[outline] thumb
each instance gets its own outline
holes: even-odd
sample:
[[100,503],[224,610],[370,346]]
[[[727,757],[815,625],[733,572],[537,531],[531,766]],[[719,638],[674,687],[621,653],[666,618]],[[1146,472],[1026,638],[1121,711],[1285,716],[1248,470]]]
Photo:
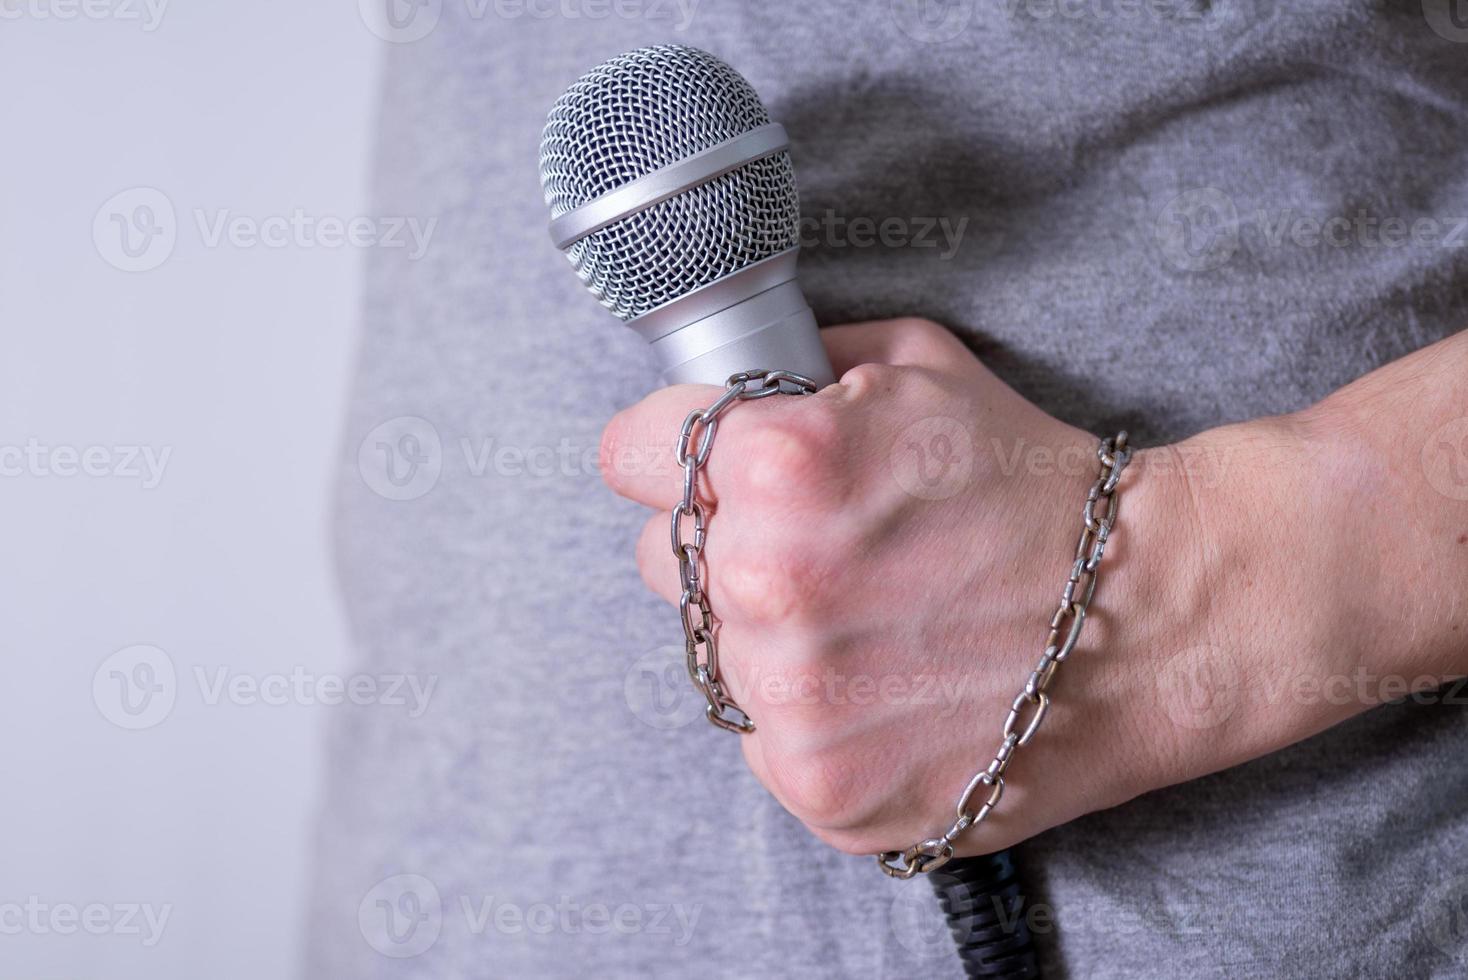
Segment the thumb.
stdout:
[[943,326],[926,319],[909,317],[844,325],[821,329],[821,335],[838,378],[853,367],[866,363],[924,367],[951,374],[963,366],[977,363],[975,357],[957,337]]

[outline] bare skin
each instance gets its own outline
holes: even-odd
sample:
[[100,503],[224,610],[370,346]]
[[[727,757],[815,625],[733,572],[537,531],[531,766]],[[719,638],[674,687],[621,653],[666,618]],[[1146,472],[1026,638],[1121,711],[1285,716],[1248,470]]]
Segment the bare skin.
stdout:
[[[775,798],[822,840],[850,854],[898,850],[948,829],[957,795],[997,748],[1002,718],[1037,659],[1074,550],[1082,503],[1095,474],[1095,437],[1047,415],[1001,383],[945,328],[912,319],[823,330],[840,381],[812,396],[743,402],[723,418],[704,482],[715,509],[707,544],[708,596],[718,618],[721,671],[758,730],[741,739],[748,766]],[[1278,750],[1378,704],[1468,674],[1468,332],[1403,358],[1299,413],[1210,430],[1172,446],[1139,449],[1120,486],[1124,501],[1081,644],[1057,675],[1045,724],[1009,769],[1003,800],[990,819],[963,838],[959,855],[991,852],[1093,811]],[[656,509],[638,546],[638,565],[652,590],[676,603],[680,586],[668,543],[668,512],[682,493],[672,445],[683,418],[719,395],[714,387],[678,386],[656,392],[614,418],[603,436],[602,471],[613,491]]]

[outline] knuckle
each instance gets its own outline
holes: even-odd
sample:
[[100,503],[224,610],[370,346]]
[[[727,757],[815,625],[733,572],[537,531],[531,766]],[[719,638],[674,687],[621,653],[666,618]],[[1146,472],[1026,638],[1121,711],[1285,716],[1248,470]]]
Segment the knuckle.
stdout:
[[719,589],[744,620],[765,623],[794,620],[822,602],[825,580],[819,575],[809,559],[799,556],[789,545],[774,545],[760,549],[748,560],[723,563],[719,573]]
[[860,397],[894,390],[901,382],[908,370],[894,365],[876,362],[869,362],[854,366],[846,371],[841,378],[841,384],[849,389],[854,396]]
[[862,796],[865,777],[863,767],[844,753],[825,751],[802,754],[798,759],[780,760],[771,765],[770,777],[775,784],[772,789],[790,812],[810,828],[827,832],[848,831],[860,821],[855,818]]
[[800,504],[830,493],[832,484],[842,475],[840,465],[841,420],[830,403],[816,398],[807,398],[777,419],[767,421],[744,442],[749,456],[741,468],[744,490],[757,502],[774,505]]

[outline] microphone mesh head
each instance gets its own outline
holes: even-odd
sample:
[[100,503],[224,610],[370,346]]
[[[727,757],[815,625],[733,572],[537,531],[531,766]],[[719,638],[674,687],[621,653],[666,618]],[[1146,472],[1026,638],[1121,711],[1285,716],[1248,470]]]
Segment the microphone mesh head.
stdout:
[[[608,61],[581,77],[557,102],[548,116],[541,144],[539,173],[553,219],[637,178],[770,122],[769,116],[750,84],[724,62],[701,50],[681,45],[660,45],[636,50]],[[783,151],[748,164],[627,217],[572,244],[565,252],[582,280],[603,305],[625,321],[704,285],[798,244],[799,208],[790,154]]]

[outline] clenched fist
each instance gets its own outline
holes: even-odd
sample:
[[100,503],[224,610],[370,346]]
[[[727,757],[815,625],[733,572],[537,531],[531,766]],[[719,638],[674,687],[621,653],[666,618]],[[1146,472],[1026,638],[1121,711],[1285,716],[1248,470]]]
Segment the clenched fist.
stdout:
[[[719,669],[726,689],[758,726],[741,740],[748,766],[779,802],[825,842],[852,854],[899,850],[949,829],[959,793],[993,756],[1010,705],[1043,651],[1049,624],[1073,561],[1086,495],[1097,475],[1096,437],[1050,417],[998,380],[950,332],[931,322],[908,319],[823,330],[839,382],[812,395],[741,401],[722,416],[699,491],[710,512],[704,586],[718,624]],[[959,854],[989,853],[1089,811],[1270,751],[1353,712],[1339,707],[1309,710],[1257,696],[1256,684],[1288,649],[1292,672],[1331,672],[1328,627],[1307,612],[1278,622],[1302,585],[1292,566],[1244,543],[1257,506],[1307,532],[1312,513],[1286,460],[1302,458],[1295,419],[1218,431],[1179,447],[1138,451],[1119,488],[1123,500],[1080,644],[1056,675],[1044,723],[1006,771],[1004,796],[988,820],[960,838]],[[602,471],[615,492],[659,510],[645,527],[636,558],[647,585],[672,603],[681,596],[678,562],[669,551],[669,512],[683,496],[673,445],[685,416],[716,401],[720,389],[675,385],[614,417],[603,437]],[[1248,501],[1231,489],[1243,469],[1251,471]],[[625,465],[654,456],[666,465]],[[1260,633],[1241,643],[1238,629]]]

